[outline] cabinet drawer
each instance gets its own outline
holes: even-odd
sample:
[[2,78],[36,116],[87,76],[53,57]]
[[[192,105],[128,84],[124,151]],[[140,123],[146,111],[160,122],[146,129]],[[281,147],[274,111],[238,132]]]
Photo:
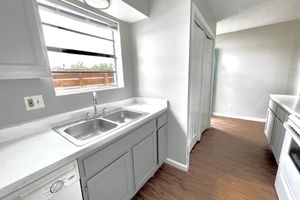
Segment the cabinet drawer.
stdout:
[[276,104],[273,100],[269,100],[269,108],[275,113],[276,113],[277,107],[277,102]]
[[84,176],[89,177],[100,171],[127,151],[134,145],[136,144],[152,133],[156,130],[156,125],[155,120],[151,120],[153,121],[149,122],[141,127],[137,129],[128,135],[113,143],[103,149],[101,149],[82,159],[83,164],[84,168]]
[[276,116],[281,120],[279,121],[285,122],[287,118],[287,115],[285,110],[279,106],[278,106],[276,110]]
[[167,123],[167,113],[166,113],[161,116],[157,118],[157,128],[159,128],[163,126],[163,125]]

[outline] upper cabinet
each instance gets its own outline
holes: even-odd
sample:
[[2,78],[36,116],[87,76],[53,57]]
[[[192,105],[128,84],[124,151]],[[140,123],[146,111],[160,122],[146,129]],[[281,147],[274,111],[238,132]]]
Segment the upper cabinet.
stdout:
[[49,77],[50,73],[46,48],[44,42],[40,20],[36,0],[1,0],[0,5],[0,48],[0,79],[17,79],[38,78]]

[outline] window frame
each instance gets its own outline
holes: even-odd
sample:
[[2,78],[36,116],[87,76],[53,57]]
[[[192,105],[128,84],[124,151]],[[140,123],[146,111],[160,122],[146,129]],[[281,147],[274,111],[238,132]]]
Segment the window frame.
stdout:
[[[111,29],[112,33],[113,41],[112,39],[113,44],[115,71],[111,72],[115,74],[114,78],[115,80],[115,85],[87,85],[83,87],[81,86],[76,87],[72,88],[55,88],[54,83],[53,84],[54,89],[57,96],[61,96],[65,95],[85,93],[90,92],[96,91],[111,90],[117,89],[124,88],[123,65],[122,59],[121,40],[121,34],[120,27],[119,23],[109,18],[101,16],[101,13],[94,10],[88,9],[85,7],[72,4],[68,2],[64,2],[59,0],[44,0],[44,1],[52,3],[62,7],[64,7],[78,13],[90,18],[98,20],[96,22],[104,25]],[[40,19],[40,25],[41,33],[44,34],[42,25],[46,24]],[[44,44],[47,51],[47,58],[49,63],[48,53],[49,49],[46,44],[44,39]],[[51,70],[50,63],[49,66],[51,75],[57,72]],[[37,0],[38,7],[44,5]],[[103,58],[104,57],[113,55],[109,55],[104,54]],[[82,71],[81,73],[89,73],[91,72],[86,72]],[[83,53],[79,55],[84,55]],[[54,80],[52,76],[53,81]]]

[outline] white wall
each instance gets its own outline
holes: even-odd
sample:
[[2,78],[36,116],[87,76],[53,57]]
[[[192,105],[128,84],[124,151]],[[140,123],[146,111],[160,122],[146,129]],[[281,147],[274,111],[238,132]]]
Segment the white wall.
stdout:
[[138,96],[165,98],[170,101],[170,108],[168,124],[169,139],[168,150],[168,157],[186,165],[186,156],[187,108],[188,80],[189,36],[190,2],[179,0],[151,0],[151,10],[149,19],[137,23],[132,26],[133,37],[135,42],[136,54],[136,92]]
[[291,68],[288,80],[287,91],[288,94],[295,94],[300,96],[300,32],[299,23],[298,26],[298,30],[294,32],[299,34],[295,37],[294,46],[291,63]]
[[136,59],[135,65],[136,79],[136,92],[137,96],[164,98],[168,99],[170,103],[168,119],[168,157],[173,160],[183,165],[188,166],[187,149],[187,123],[188,101],[188,83],[189,61],[189,48],[191,1],[181,0],[152,0],[150,3],[150,14],[149,19],[137,23],[132,26],[133,37]]
[[[300,20],[289,22],[266,26],[217,36],[216,45],[218,51],[216,92],[214,112],[223,114],[259,118],[265,118],[269,98],[269,94],[273,93],[282,94],[295,94],[295,83],[298,79],[294,76],[299,74],[299,54]],[[287,80],[294,79],[292,84]],[[298,73],[295,71],[298,67]]]
[[[81,108],[93,105],[92,104],[92,97],[91,93],[63,96],[57,97],[54,91],[51,79],[34,79],[30,80],[0,80],[0,90],[1,94],[0,107],[0,127],[3,127],[36,119]],[[126,88],[107,91],[99,92],[97,93],[101,103],[127,98],[133,96],[133,80],[131,42],[131,33],[129,24],[120,22],[124,71],[125,87]],[[28,112],[26,110],[23,97],[39,94],[42,94],[45,102],[45,108]]]

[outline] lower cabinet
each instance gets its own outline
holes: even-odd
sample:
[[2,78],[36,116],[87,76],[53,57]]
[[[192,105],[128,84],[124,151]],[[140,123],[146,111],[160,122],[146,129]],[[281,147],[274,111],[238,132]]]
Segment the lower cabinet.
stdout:
[[132,150],[133,156],[133,162],[134,172],[136,190],[142,187],[153,174],[155,171],[157,167],[157,142],[156,133],[153,133],[153,134],[149,136],[145,139],[135,146],[134,146]]
[[117,140],[107,146],[94,149],[88,153],[78,158],[79,169],[84,200],[124,200],[131,199],[156,171],[164,161],[166,154],[166,131],[167,115],[163,114],[154,119],[153,119]]
[[271,143],[272,135],[273,131],[274,121],[276,117],[272,110],[269,108],[268,107],[267,113],[266,122],[264,131],[267,138],[267,140],[269,144]]
[[126,200],[130,199],[132,194],[134,190],[134,186],[132,170],[132,163],[131,158],[128,152],[112,163],[103,170],[87,181],[88,198],[91,200],[97,200],[101,199],[106,200]]
[[167,154],[167,127],[166,125],[164,126],[159,129],[158,128],[157,135],[158,151],[158,164],[161,165],[162,165],[166,158]]
[[281,151],[284,139],[285,133],[285,129],[283,125],[283,122],[280,121],[279,118],[276,117],[274,122],[273,131],[271,142],[271,147],[275,158],[277,162],[278,163],[279,163]]
[[288,120],[288,117],[289,113],[283,108],[274,101],[270,99],[269,104],[269,106],[267,112],[265,127],[264,131],[267,138],[268,142],[270,145],[277,164],[279,164],[280,156],[284,138],[285,134],[284,122]]

